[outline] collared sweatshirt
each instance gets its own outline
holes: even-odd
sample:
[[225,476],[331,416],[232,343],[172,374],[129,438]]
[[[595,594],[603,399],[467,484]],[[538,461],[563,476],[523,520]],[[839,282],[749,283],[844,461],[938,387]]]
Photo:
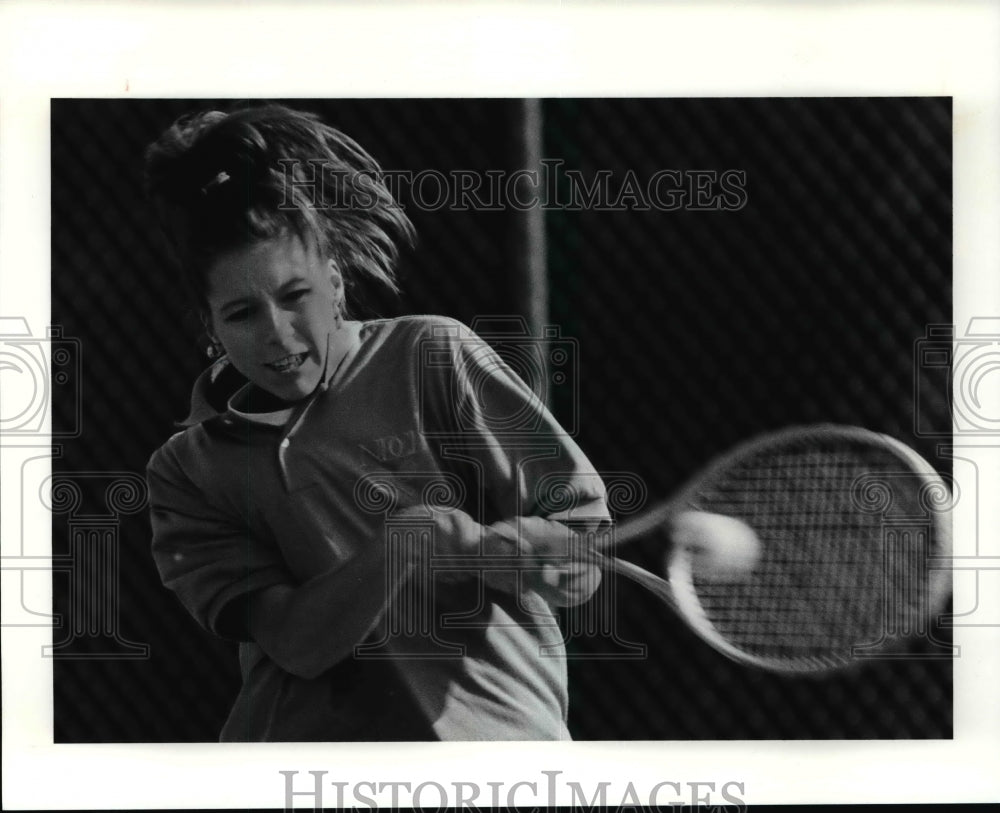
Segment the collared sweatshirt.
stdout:
[[[399,522],[399,510],[418,506],[474,519],[467,527],[481,529],[536,515],[595,527],[607,522],[604,485],[584,455],[533,393],[484,341],[453,319],[422,316],[346,323],[347,349],[310,397],[284,412],[254,415],[242,408],[248,382],[218,364],[198,378],[186,427],[154,453],[148,465],[154,557],[162,579],[203,627],[218,635],[239,640],[243,685],[220,736],[223,741],[532,740],[568,738],[565,640],[552,607],[531,589],[499,589],[472,555],[467,566],[453,557],[437,557],[432,523]],[[240,624],[254,590],[307,584],[319,574],[335,574],[374,546],[382,546],[385,565],[369,589],[384,593],[385,603],[347,654],[332,662],[322,645],[297,654],[294,667],[282,666],[249,633],[262,627],[290,644],[326,633],[330,618],[273,617]],[[396,567],[402,545],[424,545],[417,571]],[[553,348],[525,338],[523,352],[531,360]],[[516,567],[509,578],[519,585]]]

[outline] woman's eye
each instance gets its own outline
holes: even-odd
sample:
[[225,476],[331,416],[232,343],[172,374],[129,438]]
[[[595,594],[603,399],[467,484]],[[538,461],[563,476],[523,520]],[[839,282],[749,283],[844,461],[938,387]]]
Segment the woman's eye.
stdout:
[[223,321],[230,323],[235,323],[245,321],[249,316],[249,308],[241,308],[227,314],[223,317]]
[[304,298],[310,291],[310,289],[297,289],[288,293],[285,298],[287,302],[297,302]]

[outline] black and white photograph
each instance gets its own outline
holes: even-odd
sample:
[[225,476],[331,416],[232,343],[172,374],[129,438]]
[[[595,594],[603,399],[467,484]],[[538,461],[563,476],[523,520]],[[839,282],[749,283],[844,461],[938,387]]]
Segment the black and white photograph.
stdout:
[[[914,347],[940,348],[951,308],[951,102],[937,98],[198,101],[52,100],[53,318],[81,347],[80,381],[101,380],[82,400],[81,428],[52,469],[80,503],[54,513],[54,539],[72,542],[75,517],[99,514],[112,481],[74,471],[141,472],[147,477],[148,511],[121,514],[115,561],[118,615],[81,625],[102,634],[67,636],[54,663],[56,741],[340,740],[950,738],[951,641],[933,617],[946,609],[932,559],[947,542],[950,461],[935,454],[950,421],[940,368],[914,368]],[[764,434],[786,437],[789,427],[809,428],[760,452],[752,449],[631,540],[615,538],[737,444]],[[614,569],[617,555],[696,594],[681,612]],[[93,685],[115,684],[130,700],[91,718]],[[53,586],[59,613],[69,615],[74,574]],[[906,569],[914,551],[887,546],[927,544],[924,576]],[[606,565],[591,563],[576,546],[612,543]],[[880,658],[880,640],[906,631],[913,641]],[[911,465],[896,444],[924,453],[926,465]],[[863,427],[871,437],[840,436],[834,427]],[[924,601],[925,618],[892,605]]]
[[[47,97],[28,84],[3,122],[3,360],[5,738],[25,742],[3,773],[113,771],[122,780],[107,807],[594,807],[746,807],[793,802],[996,801],[984,758],[998,746],[995,691],[998,565],[989,496],[996,481],[1000,315],[989,214],[998,211],[997,156],[981,149],[997,118],[964,131],[989,81],[973,56],[940,81],[863,80],[831,57],[805,82],[768,67],[746,83],[736,57],[686,86],[663,56],[661,83],[623,67],[619,83],[527,79],[523,66],[508,83],[405,84],[405,56],[390,80],[242,80],[121,76],[121,86],[46,80]],[[65,791],[18,788],[4,809],[67,808]],[[10,186],[45,172],[44,195],[12,219]],[[553,20],[544,15],[509,46],[530,50]],[[44,286],[18,264],[21,257],[45,257]],[[933,763],[948,765],[946,786],[922,787]],[[24,163],[14,152],[41,130],[46,139]],[[973,2],[955,25],[998,16]],[[539,66],[577,54],[564,40]],[[148,774],[161,790],[136,799]],[[969,100],[956,77],[976,74]],[[461,65],[438,55],[445,74]]]

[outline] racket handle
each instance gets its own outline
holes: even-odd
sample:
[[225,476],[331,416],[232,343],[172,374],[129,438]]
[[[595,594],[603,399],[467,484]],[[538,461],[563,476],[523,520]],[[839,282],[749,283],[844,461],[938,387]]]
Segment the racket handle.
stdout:
[[607,557],[595,551],[592,554],[592,561],[600,567],[603,572],[624,577],[652,593],[672,607],[677,607],[673,592],[668,581],[628,561],[612,557]]
[[668,500],[644,512],[640,515],[616,524],[613,534],[605,536],[598,544],[598,550],[607,550],[627,543],[651,533],[668,524],[671,518],[681,509],[677,500]]
[[[673,592],[668,581],[628,561],[602,554],[601,548],[613,547],[624,542],[644,535],[664,524],[675,511],[676,501],[655,507],[641,516],[623,524],[624,531],[620,530],[602,545],[582,546],[572,553],[572,558],[597,565],[605,573],[622,576],[652,593],[673,608],[677,607]],[[514,527],[502,522],[490,526],[491,531],[510,542],[516,550],[519,546],[519,540]],[[503,568],[511,566],[508,558],[502,557],[494,560],[479,559],[479,566],[490,564]],[[467,566],[468,559],[458,560]]]

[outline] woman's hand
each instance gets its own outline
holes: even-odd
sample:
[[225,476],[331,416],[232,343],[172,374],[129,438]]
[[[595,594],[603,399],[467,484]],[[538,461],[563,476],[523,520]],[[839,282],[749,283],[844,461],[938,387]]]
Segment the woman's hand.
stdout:
[[497,550],[518,551],[523,562],[521,569],[521,585],[536,592],[554,606],[575,606],[588,600],[598,588],[601,580],[601,572],[598,566],[586,560],[582,537],[561,522],[537,516],[525,516],[487,526],[486,531],[489,544]]
[[479,565],[471,559],[469,570],[478,570],[488,586],[515,595],[522,590],[533,590],[554,606],[572,606],[588,601],[600,584],[601,572],[598,566],[585,560],[582,538],[561,522],[537,516],[522,516],[484,526],[461,510],[440,510],[423,505],[400,510],[393,515],[395,520],[434,521],[434,555],[448,557],[482,557]]

